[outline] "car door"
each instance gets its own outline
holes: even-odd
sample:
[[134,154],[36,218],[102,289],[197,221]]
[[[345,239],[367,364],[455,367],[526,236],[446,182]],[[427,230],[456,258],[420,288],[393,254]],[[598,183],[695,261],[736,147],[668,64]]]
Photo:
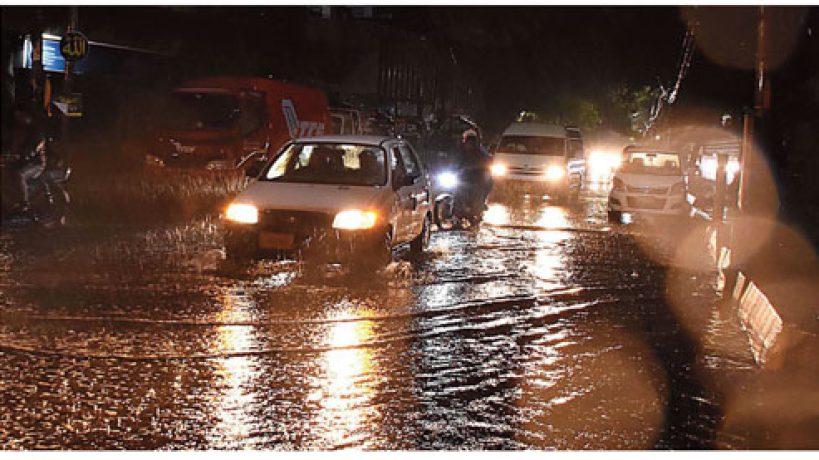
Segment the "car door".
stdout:
[[402,160],[405,165],[408,172],[413,179],[413,184],[410,186],[413,199],[413,208],[409,214],[408,230],[412,238],[420,234],[425,216],[428,208],[429,194],[427,179],[423,166],[414,150],[409,143],[405,142],[398,146],[402,156]]
[[424,219],[429,209],[429,180],[424,165],[418,157],[418,155],[409,143],[405,142],[400,147],[402,154],[402,158],[406,158],[405,161],[413,165],[414,177],[412,188],[413,195],[415,200],[415,207],[412,212],[412,217],[410,225],[410,231],[413,237],[421,233],[421,229],[424,223]]
[[394,211],[396,219],[396,223],[394,231],[394,242],[399,243],[408,241],[409,237],[409,226],[414,205],[413,190],[411,186],[406,185],[408,173],[402,161],[402,155],[398,144],[394,144],[389,147],[391,166],[392,169],[391,174],[392,187],[396,195],[396,204]]

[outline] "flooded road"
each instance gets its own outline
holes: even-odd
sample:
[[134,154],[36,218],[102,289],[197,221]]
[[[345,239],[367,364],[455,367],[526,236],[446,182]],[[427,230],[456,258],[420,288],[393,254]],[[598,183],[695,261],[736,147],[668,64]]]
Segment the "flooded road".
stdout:
[[740,447],[744,441],[721,431],[720,397],[713,380],[747,373],[753,362],[741,347],[726,349],[724,343],[735,327],[716,312],[715,276],[703,261],[705,241],[691,221],[623,226],[606,222],[604,195],[592,191],[561,207],[539,197],[493,198],[481,230],[434,233],[429,253],[419,261],[403,255],[377,276],[354,275],[339,267],[307,267],[294,262],[261,262],[233,268],[221,260],[218,232],[207,221],[179,231],[163,230],[132,238],[89,242],[82,237],[46,243],[47,249],[27,252],[14,236],[3,236],[0,306],[0,444],[5,448],[89,448],[462,449],[620,449]]

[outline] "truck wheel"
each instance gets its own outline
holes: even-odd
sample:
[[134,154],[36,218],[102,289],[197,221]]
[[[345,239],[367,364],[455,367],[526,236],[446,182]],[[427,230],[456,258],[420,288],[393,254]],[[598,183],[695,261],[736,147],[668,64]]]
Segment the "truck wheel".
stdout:
[[421,232],[416,238],[411,241],[410,246],[410,251],[413,256],[419,256],[423,254],[424,250],[428,247],[430,239],[430,219],[428,214],[424,219]]

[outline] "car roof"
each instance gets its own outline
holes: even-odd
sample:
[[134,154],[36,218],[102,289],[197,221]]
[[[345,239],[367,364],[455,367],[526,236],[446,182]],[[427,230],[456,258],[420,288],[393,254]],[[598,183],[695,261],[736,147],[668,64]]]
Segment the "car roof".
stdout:
[[679,155],[679,152],[674,151],[669,149],[658,148],[635,146],[629,146],[624,149],[625,153],[633,152],[644,153],[659,153],[674,154]]
[[364,135],[325,135],[321,136],[302,137],[294,140],[300,142],[344,143],[361,144],[377,146],[387,141],[397,141],[400,139],[388,136]]
[[542,123],[522,122],[517,122],[508,126],[502,135],[534,136],[549,137],[566,138],[567,136],[566,128],[558,125]]

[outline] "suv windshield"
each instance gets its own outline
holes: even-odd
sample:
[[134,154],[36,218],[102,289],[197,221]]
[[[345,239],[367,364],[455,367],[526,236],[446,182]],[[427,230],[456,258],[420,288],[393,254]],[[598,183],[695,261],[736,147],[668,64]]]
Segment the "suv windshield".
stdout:
[[526,136],[502,136],[498,150],[499,152],[508,153],[562,156],[565,154],[564,147],[565,142],[564,138],[554,137]]
[[371,186],[386,184],[386,169],[385,152],[381,147],[350,144],[320,143],[294,143],[275,159],[262,176],[266,181],[348,185]]
[[660,175],[681,175],[679,155],[675,153],[645,152],[628,152],[626,156],[626,160],[621,167],[621,171],[628,173]]

